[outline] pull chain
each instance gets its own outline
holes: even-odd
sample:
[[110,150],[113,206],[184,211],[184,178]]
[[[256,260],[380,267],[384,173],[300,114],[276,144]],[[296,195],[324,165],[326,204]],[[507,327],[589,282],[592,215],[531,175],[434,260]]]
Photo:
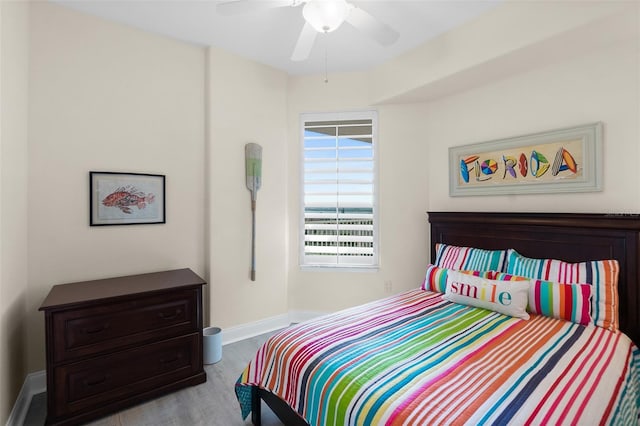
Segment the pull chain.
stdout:
[[325,35],[325,64],[324,62],[325,68],[324,66],[325,70],[324,82],[327,83],[328,83],[328,38],[326,33]]

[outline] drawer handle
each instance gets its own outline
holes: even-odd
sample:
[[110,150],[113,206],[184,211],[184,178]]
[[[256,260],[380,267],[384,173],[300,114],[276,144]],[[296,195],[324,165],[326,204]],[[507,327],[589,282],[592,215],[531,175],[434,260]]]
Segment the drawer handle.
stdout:
[[96,334],[105,331],[109,326],[108,322],[98,327],[91,329],[84,328],[83,331],[86,334]]
[[178,317],[178,315],[182,313],[182,310],[180,309],[176,309],[174,313],[170,314],[165,314],[164,312],[160,312],[158,313],[158,317],[164,320],[170,320],[174,319]]
[[90,381],[86,379],[83,382],[86,387],[89,387],[96,386],[105,382],[107,379],[106,375],[103,375],[101,378]]

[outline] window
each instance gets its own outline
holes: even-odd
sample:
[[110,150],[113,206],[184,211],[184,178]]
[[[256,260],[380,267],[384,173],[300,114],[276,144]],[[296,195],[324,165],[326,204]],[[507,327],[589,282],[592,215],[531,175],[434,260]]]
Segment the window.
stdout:
[[314,267],[378,267],[376,192],[376,129],[377,113],[370,111],[357,113],[304,114],[302,118],[303,168],[303,184],[301,236],[301,265]]

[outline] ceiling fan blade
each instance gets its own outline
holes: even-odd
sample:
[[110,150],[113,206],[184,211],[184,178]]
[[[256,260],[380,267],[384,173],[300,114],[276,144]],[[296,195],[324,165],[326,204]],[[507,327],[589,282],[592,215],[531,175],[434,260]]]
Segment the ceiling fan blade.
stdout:
[[291,57],[291,61],[302,61],[306,60],[309,56],[317,35],[318,33],[310,24],[305,22],[305,24],[301,32]]
[[216,4],[216,9],[219,14],[227,16],[241,14],[249,12],[260,11],[268,9],[295,5],[293,0],[235,0]]
[[383,23],[362,9],[355,6],[351,8],[351,9],[346,19],[346,21],[354,27],[384,46],[388,46],[396,42],[399,37],[399,33],[389,26]]

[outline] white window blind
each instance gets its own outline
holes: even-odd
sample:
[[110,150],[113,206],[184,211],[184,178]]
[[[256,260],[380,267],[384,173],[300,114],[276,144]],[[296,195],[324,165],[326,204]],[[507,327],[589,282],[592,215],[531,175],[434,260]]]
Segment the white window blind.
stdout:
[[301,256],[303,266],[364,267],[375,267],[378,260],[376,210],[376,158],[375,154],[376,124],[375,112],[343,114],[315,114],[303,115],[303,184]]

